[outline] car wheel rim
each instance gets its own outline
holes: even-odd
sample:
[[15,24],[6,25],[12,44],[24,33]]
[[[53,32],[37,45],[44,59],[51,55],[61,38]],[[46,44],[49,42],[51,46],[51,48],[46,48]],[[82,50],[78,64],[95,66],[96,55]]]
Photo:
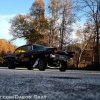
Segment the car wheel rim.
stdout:
[[43,68],[44,67],[44,63],[43,60],[40,60],[39,63],[39,68]]

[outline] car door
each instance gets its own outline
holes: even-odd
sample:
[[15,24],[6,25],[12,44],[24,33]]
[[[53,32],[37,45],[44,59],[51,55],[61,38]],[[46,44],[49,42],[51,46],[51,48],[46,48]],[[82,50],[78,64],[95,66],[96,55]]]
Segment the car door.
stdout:
[[25,45],[27,46],[23,46],[21,49],[21,51],[19,57],[21,64],[26,65],[28,62],[29,64],[29,62],[31,55],[29,49],[30,51],[31,45]]
[[27,45],[23,46],[22,46],[16,49],[14,53],[15,54],[20,65],[24,65],[23,64],[25,65],[29,60],[28,52],[29,46]]

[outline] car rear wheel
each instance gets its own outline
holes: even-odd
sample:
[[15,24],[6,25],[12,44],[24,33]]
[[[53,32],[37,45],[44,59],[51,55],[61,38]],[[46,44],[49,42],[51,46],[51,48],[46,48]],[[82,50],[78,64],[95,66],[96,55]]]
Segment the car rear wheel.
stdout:
[[60,64],[60,68],[58,69],[62,72],[65,72],[67,69],[67,62],[62,61]]
[[14,64],[14,62],[12,58],[9,58],[7,62],[7,65],[9,69],[15,69]]
[[46,58],[40,58],[38,62],[38,67],[40,71],[44,71],[46,69],[47,63],[45,59]]

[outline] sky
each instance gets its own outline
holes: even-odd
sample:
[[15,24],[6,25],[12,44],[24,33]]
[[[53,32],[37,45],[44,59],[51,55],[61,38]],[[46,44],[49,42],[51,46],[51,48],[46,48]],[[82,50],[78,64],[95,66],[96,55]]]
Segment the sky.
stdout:
[[[11,26],[9,22],[11,18],[12,19],[15,15],[20,14],[25,14],[29,13],[29,10],[32,4],[35,0],[0,0],[0,39],[5,39],[9,41],[10,40],[13,38],[9,32],[10,26]],[[18,39],[12,42],[14,43],[14,44],[18,46],[20,46],[26,44],[26,41],[23,39]],[[48,4],[48,0],[44,0],[45,4]]]

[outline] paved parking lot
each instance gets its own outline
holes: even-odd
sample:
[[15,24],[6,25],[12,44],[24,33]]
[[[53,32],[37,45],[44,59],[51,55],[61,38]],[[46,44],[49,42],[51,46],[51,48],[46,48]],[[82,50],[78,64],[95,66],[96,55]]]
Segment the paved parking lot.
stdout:
[[38,69],[32,70],[28,70],[25,68],[19,68],[12,70],[14,69],[8,69],[5,67],[0,67],[0,100],[100,100],[100,72],[98,71],[82,71],[72,70],[68,70],[65,72],[61,72],[57,69],[47,69],[44,71],[39,71]]

